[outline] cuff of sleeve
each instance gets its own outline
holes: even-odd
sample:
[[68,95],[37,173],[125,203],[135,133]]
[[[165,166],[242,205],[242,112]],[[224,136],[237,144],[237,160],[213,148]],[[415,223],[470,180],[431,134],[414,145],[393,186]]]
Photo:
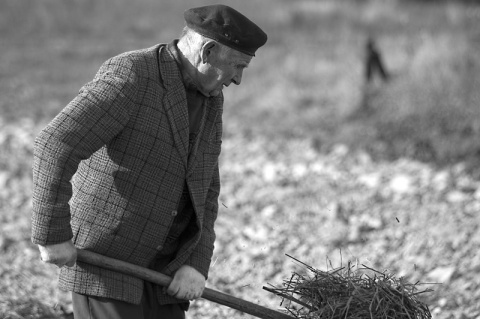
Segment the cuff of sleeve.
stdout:
[[73,236],[73,234],[70,223],[70,215],[69,211],[65,212],[63,208],[61,212],[55,212],[57,209],[50,207],[40,207],[36,206],[32,214],[32,231],[31,235],[32,243],[39,245],[48,245],[61,243],[70,240]]
[[213,251],[208,249],[205,247],[197,246],[196,250],[192,253],[185,263],[185,264],[190,266],[194,268],[198,271],[207,279],[211,261],[211,257],[213,253]]

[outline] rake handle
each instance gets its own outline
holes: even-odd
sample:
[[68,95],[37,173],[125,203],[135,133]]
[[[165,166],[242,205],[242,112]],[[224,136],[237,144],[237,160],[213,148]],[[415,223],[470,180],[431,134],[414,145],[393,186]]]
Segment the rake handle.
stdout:
[[[170,277],[155,271],[136,265],[85,250],[77,249],[77,260],[83,262],[88,263],[103,268],[119,272],[139,278],[159,285],[165,287],[169,285],[172,280]],[[283,313],[250,302],[209,288],[205,288],[201,298],[235,309],[262,319],[292,319],[292,317]]]

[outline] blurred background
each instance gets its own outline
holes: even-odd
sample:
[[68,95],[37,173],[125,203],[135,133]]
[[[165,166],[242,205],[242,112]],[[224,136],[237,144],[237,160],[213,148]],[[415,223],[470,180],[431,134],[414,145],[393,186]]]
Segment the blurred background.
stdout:
[[[224,145],[221,159],[222,189],[217,242],[209,286],[278,309],[281,300],[260,289],[268,283],[279,285],[301,266],[284,257],[287,253],[318,268],[350,259],[395,272],[411,280],[435,282],[433,293],[423,294],[435,318],[474,318],[480,316],[480,281],[475,274],[480,270],[478,216],[480,196],[480,5],[479,1],[321,0],[230,0],[221,2],[239,10],[265,30],[269,38],[245,72],[242,85],[225,90]],[[37,249],[30,243],[31,175],[32,145],[35,135],[75,96],[82,85],[91,80],[102,63],[113,55],[170,41],[179,36],[184,25],[183,12],[189,8],[213,3],[201,0],[115,0],[3,0],[0,9],[0,318],[71,318],[69,296],[55,290],[57,270],[40,263]],[[189,318],[250,317],[200,300],[192,305]]]

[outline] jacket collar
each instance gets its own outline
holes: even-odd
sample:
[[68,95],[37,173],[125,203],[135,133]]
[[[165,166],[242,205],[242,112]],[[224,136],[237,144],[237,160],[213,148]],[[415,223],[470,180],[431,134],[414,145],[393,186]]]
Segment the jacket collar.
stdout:
[[159,48],[159,59],[158,63],[162,82],[165,89],[165,93],[163,101],[166,112],[170,123],[174,138],[174,142],[187,171],[187,174],[191,174],[196,164],[196,160],[205,150],[211,140],[211,136],[217,117],[221,112],[223,105],[223,93],[218,96],[205,99],[204,112],[201,122],[199,132],[194,143],[190,156],[190,161],[188,158],[189,134],[189,125],[187,103],[185,88],[181,72],[173,54],[167,49],[167,45],[161,45]]
[[181,53],[178,48],[177,46],[178,42],[178,38],[166,45],[166,48],[171,55],[175,60],[182,76],[182,80],[184,85],[187,90],[198,90],[198,88],[194,81],[191,77],[187,72],[186,69],[183,64],[181,57]]

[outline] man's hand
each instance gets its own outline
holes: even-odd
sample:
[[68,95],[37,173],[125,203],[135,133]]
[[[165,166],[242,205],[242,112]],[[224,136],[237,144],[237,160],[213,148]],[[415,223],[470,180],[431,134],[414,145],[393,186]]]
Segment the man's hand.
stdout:
[[182,265],[176,272],[172,281],[167,289],[168,294],[175,297],[179,299],[192,300],[199,298],[202,294],[205,287],[206,280],[204,276],[198,272],[195,268],[187,265]]
[[65,265],[69,267],[74,266],[77,258],[77,252],[75,247],[71,241],[67,241],[59,244],[47,245],[46,246],[38,245],[41,255],[41,259],[43,262],[53,264],[59,267],[59,268]]

